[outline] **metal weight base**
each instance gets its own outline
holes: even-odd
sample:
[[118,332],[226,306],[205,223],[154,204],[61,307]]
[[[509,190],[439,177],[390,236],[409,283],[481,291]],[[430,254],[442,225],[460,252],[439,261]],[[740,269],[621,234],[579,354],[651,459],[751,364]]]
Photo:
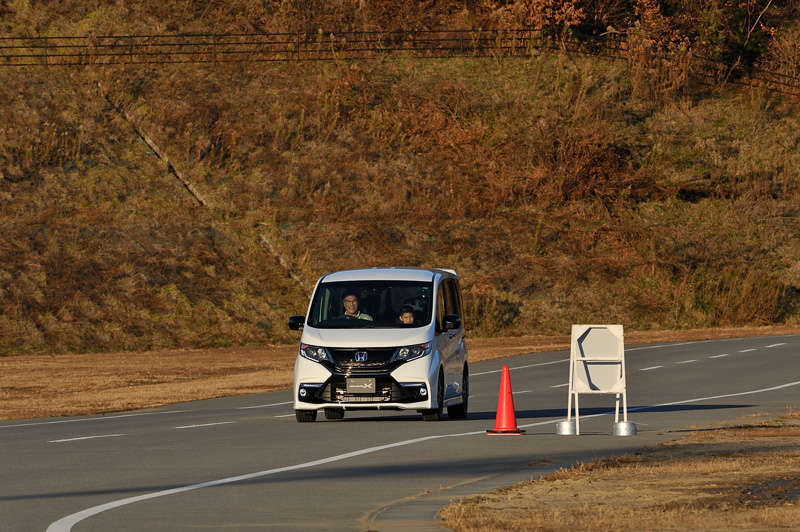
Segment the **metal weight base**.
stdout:
[[630,421],[622,421],[614,424],[613,431],[614,436],[633,436],[637,434],[637,429],[635,423]]
[[575,419],[568,419],[560,421],[556,424],[556,435],[576,435],[576,423]]

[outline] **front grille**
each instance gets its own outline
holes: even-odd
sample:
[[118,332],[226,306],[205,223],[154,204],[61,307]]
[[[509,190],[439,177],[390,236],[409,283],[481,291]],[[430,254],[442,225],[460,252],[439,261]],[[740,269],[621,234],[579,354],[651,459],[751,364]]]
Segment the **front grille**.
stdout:
[[370,368],[349,366],[348,367],[336,366],[332,367],[332,371],[335,375],[344,376],[369,376],[388,375],[398,364],[394,363],[392,364],[384,365]]
[[365,362],[357,362],[354,360],[345,360],[341,361],[337,360],[336,365],[337,368],[381,368],[386,366],[387,362],[380,360],[368,360]]
[[424,394],[420,393],[420,389],[425,389],[425,386],[414,385],[410,388],[401,386],[388,375],[376,376],[376,389],[374,393],[347,393],[347,381],[345,375],[334,375],[317,391],[306,397],[300,399],[301,401],[318,404],[322,403],[333,404],[386,403],[411,403],[425,400]]
[[338,379],[334,378],[329,382],[328,391],[333,402],[353,402],[357,403],[374,402],[395,402],[403,400],[403,394],[394,381],[388,378],[377,378],[376,383],[376,389],[374,393],[364,394],[347,393],[346,382],[344,379]]
[[[329,352],[336,364],[354,364],[358,365],[365,364],[387,364],[394,354],[396,348],[329,348]],[[360,362],[356,361],[355,353],[366,353],[367,357],[366,361]]]
[[[387,373],[396,365],[389,363],[397,348],[329,348],[329,352],[334,361],[333,368],[333,372],[341,374],[368,373]],[[363,358],[357,361],[356,358]],[[362,360],[365,356],[367,360]]]
[[391,390],[382,390],[375,394],[349,394],[344,391],[346,390],[335,389],[335,402],[344,403],[359,403],[382,402],[392,402],[391,394]]

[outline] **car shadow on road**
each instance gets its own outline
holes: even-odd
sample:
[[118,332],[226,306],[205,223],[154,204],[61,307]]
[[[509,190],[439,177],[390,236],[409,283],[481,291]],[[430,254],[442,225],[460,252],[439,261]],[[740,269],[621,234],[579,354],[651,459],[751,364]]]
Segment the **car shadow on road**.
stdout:
[[[749,404],[684,404],[680,405],[666,405],[628,406],[628,413],[653,411],[666,412],[679,412],[717,410],[726,410],[746,408],[754,406]],[[341,420],[333,420],[334,423],[363,422],[416,422],[420,420],[420,415],[413,413],[392,414],[371,412],[367,417],[363,412],[359,414],[349,413],[350,417],[346,416]],[[567,408],[558,408],[556,409],[535,409],[515,410],[516,420],[555,419],[567,418]],[[470,411],[466,419],[451,419],[444,415],[443,420],[452,422],[482,420],[495,420],[497,416],[497,411]],[[603,415],[612,415],[616,412],[613,407],[585,407],[580,409],[580,418]],[[322,422],[327,422],[323,418]]]
[[[738,409],[751,407],[754,405],[744,404],[708,404],[698,405],[685,404],[681,405],[670,405],[628,406],[627,413],[636,412],[656,411],[663,412],[676,412]],[[516,419],[539,419],[567,417],[567,408],[557,409],[539,409],[515,410]],[[614,407],[587,407],[580,409],[580,416],[584,417],[608,414],[614,414]],[[470,412],[468,418],[472,420],[483,419],[495,419],[497,415],[495,411],[489,412]]]

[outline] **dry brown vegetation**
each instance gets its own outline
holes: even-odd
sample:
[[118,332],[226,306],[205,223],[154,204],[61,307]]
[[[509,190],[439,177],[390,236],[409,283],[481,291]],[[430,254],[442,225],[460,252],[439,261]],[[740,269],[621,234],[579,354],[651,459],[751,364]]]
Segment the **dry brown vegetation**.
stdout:
[[[799,29],[796,0],[439,1],[435,2],[280,0],[95,2],[0,0],[0,37],[171,33],[296,32],[545,26],[553,35],[614,33],[625,39],[633,52],[622,60],[540,52],[525,58],[426,60],[398,58],[361,62],[215,65],[150,65],[80,68],[3,68],[0,72],[0,420],[107,412],[288,387],[296,347],[285,325],[288,314],[303,313],[311,284],[321,273],[352,266],[411,265],[453,267],[464,277],[471,360],[567,347],[569,324],[580,322],[624,323],[627,342],[795,332],[800,323],[800,130],[796,100],[724,79],[702,84],[688,74],[691,52],[738,64],[766,67],[796,79],[800,69]],[[736,426],[734,432],[699,429],[693,437],[633,456],[591,464],[445,510],[446,523],[459,530],[584,528],[621,529],[792,528],[798,521],[798,428],[795,417]]]
[[15,419],[63,416],[116,412],[196,400],[290,388],[292,380],[292,370],[297,347],[279,348],[225,348],[210,350],[181,350],[92,354],[63,354],[56,357],[20,356],[0,358],[0,419]]
[[761,415],[707,427],[696,427],[691,436],[645,449],[640,453],[579,465],[536,480],[485,495],[472,497],[441,510],[447,528],[458,531],[493,530],[562,530],[566,529],[629,530],[771,530],[796,528],[800,513],[800,417],[796,408],[779,417]]
[[397,29],[548,24],[555,30],[597,32],[611,24],[626,34],[637,52],[624,60],[541,52],[526,58],[419,60],[411,58],[320,63],[98,66],[83,68],[4,68],[0,77],[0,315],[0,354],[142,351],[287,344],[292,338],[285,326],[287,315],[304,312],[310,286],[321,273],[346,267],[399,265],[451,267],[464,277],[467,327],[473,337],[562,334],[577,322],[623,323],[629,331],[798,323],[800,139],[796,101],[755,88],[699,84],[686,75],[686,45],[790,72],[798,66],[791,45],[797,26],[792,2],[747,2],[672,2],[660,12],[651,0],[587,2],[438,2],[426,4],[387,2],[191,2],[134,0],[100,5],[53,1],[0,3],[0,36],[287,31],[316,31],[319,27]]

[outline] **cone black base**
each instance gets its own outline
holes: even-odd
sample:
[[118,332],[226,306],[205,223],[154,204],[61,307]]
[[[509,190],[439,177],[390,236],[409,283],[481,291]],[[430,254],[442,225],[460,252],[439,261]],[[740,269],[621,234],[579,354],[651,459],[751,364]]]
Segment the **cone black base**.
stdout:
[[486,431],[487,435],[521,435],[526,431],[524,430],[517,429],[513,430],[501,430],[487,429]]

